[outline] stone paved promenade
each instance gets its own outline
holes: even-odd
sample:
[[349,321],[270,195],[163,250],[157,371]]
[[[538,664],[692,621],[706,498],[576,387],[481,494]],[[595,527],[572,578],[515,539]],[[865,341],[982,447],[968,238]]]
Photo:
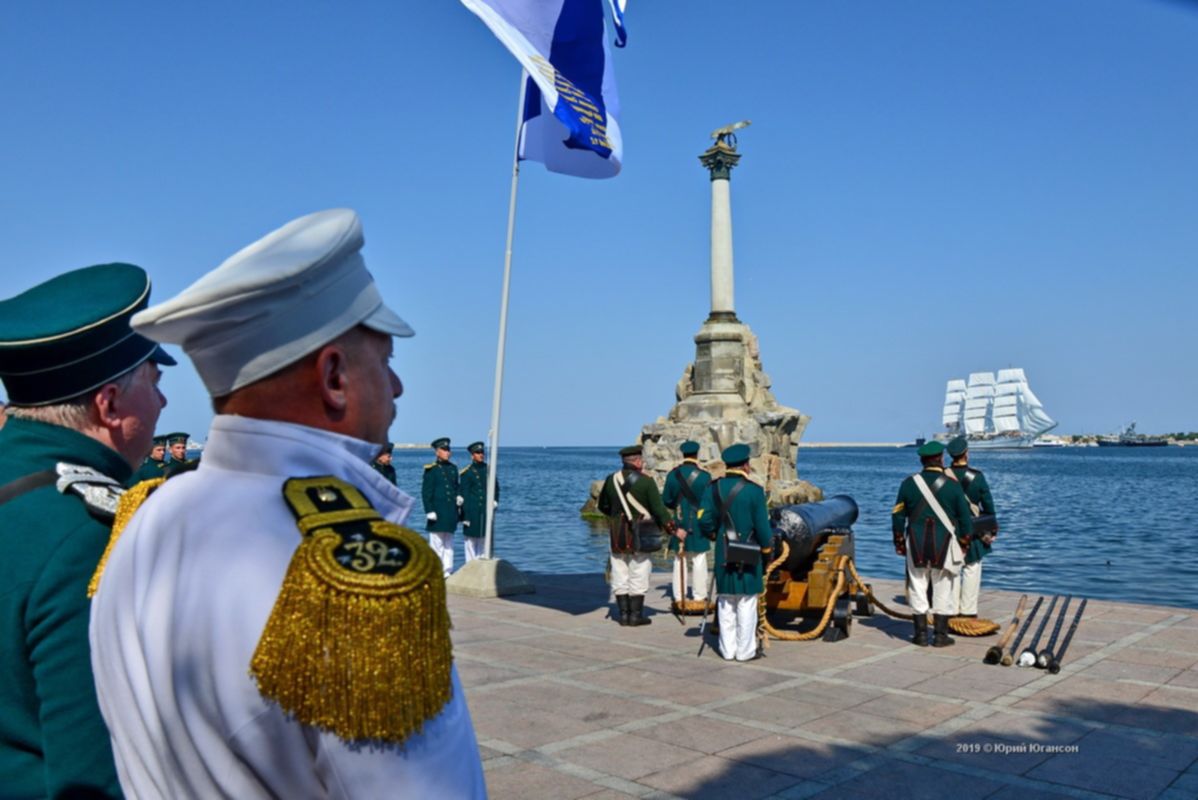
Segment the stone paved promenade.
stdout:
[[[623,628],[608,620],[607,589],[600,574],[533,577],[538,594],[498,599],[451,597],[456,657],[483,754],[492,800],[647,798],[926,798],[1038,800],[1045,797],[1198,799],[1198,615],[1191,610],[1091,601],[1060,673],[982,664],[982,655],[995,638],[964,639],[947,649],[917,648],[906,642],[909,624],[880,616],[854,620],[851,639],[840,642],[772,642],[766,659],[727,666],[709,646],[698,658],[697,616],[683,628],[668,612],[655,613],[651,627]],[[984,593],[982,616],[1008,620],[1019,597],[1012,593]],[[664,610],[667,576],[655,573],[647,605]],[[901,589],[897,582],[874,582],[875,591],[888,605]]]

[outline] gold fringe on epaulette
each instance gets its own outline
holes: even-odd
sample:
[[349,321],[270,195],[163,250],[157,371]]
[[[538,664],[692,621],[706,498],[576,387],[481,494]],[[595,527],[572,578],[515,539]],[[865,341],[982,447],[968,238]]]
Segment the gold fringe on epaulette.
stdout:
[[141,481],[124,492],[119,500],[108,542],[87,587],[87,598],[92,598],[98,589],[98,585],[111,553],[118,539],[135,512],[156,488],[165,482],[166,477]]
[[332,555],[342,538],[327,526],[307,534],[293,556],[279,594],[252,659],[250,671],[261,693],[301,722],[329,732],[347,741],[402,742],[441,711],[452,697],[450,624],[441,562],[419,533],[379,519],[370,523],[374,535],[399,541],[410,552],[409,561],[394,575],[354,571],[337,562]]

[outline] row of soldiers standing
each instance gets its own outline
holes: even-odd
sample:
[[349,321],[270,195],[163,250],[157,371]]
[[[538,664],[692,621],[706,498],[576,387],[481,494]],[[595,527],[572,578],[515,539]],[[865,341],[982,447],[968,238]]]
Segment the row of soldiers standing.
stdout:
[[[907,598],[913,614],[913,643],[921,647],[929,644],[927,612],[933,613],[932,647],[944,647],[955,643],[948,635],[948,621],[952,616],[977,617],[982,560],[990,550],[997,532],[997,524],[975,531],[974,520],[982,514],[993,516],[995,509],[988,483],[983,473],[968,465],[968,441],[958,436],[946,445],[937,441],[927,442],[918,449],[922,470],[902,481],[892,513],[892,531],[896,553],[906,559]],[[947,470],[943,467],[943,454],[947,450],[953,462]]]
[[152,441],[152,446],[142,463],[127,482],[126,486],[131,487],[143,481],[169,477],[192,468],[198,463],[198,459],[188,459],[186,453],[189,434],[185,432],[175,432],[155,436]]
[[[454,536],[459,521],[463,524],[465,563],[485,556],[486,497],[488,474],[484,443],[480,441],[470,444],[467,449],[471,456],[471,463],[461,470],[451,461],[451,440],[442,436],[431,443],[436,459],[423,467],[422,497],[430,546],[442,563],[443,573],[447,578],[454,570]],[[380,453],[372,466],[394,485],[397,479],[391,460],[391,450],[389,446]],[[499,485],[496,481],[494,506],[498,507]]]
[[[764,488],[750,479],[750,447],[739,443],[722,451],[726,474],[716,481],[697,461],[700,444],[690,440],[679,447],[684,461],[667,475],[663,497],[653,479],[643,473],[642,449],[638,444],[619,450],[623,468],[607,477],[598,500],[598,509],[609,517],[611,532],[611,565],[612,589],[617,605],[616,622],[625,627],[651,624],[643,611],[652,566],[649,555],[661,546],[645,525],[654,525],[670,537],[669,549],[675,553],[674,601],[683,602],[685,562],[689,557],[695,600],[705,603],[713,585],[718,592],[719,649],[724,660],[749,661],[759,657],[757,633],[759,595],[763,590],[763,556],[771,549],[772,539]],[[707,556],[714,541],[714,575],[706,587],[702,585],[707,576]]]

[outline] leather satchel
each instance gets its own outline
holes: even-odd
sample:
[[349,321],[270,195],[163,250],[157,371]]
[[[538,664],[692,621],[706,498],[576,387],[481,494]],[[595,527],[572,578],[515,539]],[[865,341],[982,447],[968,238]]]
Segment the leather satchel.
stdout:
[[761,548],[754,543],[741,542],[730,515],[731,504],[747,482],[742,478],[731,490],[726,500],[721,498],[718,483],[713,484],[714,499],[725,524],[724,561],[726,567],[733,567],[741,569],[753,569],[761,563]]
[[619,554],[642,553],[653,553],[661,549],[664,539],[664,535],[660,528],[644,508],[631,493],[631,486],[625,481],[623,471],[616,473],[613,479],[621,504],[623,513],[615,517],[611,524],[611,552]]

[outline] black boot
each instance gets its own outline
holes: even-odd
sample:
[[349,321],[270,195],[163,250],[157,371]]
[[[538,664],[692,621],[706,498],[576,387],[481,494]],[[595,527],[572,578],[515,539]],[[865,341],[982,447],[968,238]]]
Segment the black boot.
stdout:
[[652,621],[643,615],[644,600],[644,595],[639,595],[633,596],[628,596],[630,604],[630,612],[629,625],[634,626],[650,625]]
[[628,626],[630,623],[630,599],[628,595],[617,595],[616,599],[618,607],[618,613],[616,621],[622,626]]
[[949,616],[938,614],[934,616],[934,636],[932,644],[933,647],[945,647],[953,645],[955,642],[954,638],[949,637],[947,632]]
[[928,638],[928,629],[926,613],[922,614],[917,613],[913,615],[914,635],[912,640],[913,644],[922,647],[927,647],[929,643]]

